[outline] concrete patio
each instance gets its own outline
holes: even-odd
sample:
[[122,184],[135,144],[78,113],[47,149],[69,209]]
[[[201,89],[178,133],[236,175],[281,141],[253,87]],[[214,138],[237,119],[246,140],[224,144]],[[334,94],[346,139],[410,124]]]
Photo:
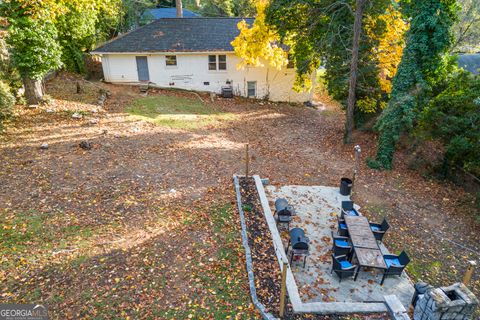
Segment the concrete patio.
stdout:
[[[310,240],[310,252],[305,269],[302,267],[302,263],[294,261],[291,267],[303,303],[326,302],[384,302],[384,295],[396,295],[408,310],[414,291],[413,284],[404,272],[401,277],[393,276],[386,279],[384,285],[380,286],[382,274],[380,270],[367,271],[362,268],[356,281],[352,279],[345,279],[340,283],[336,275],[330,273],[331,267],[331,250],[332,245],[331,232],[336,230],[336,223],[340,210],[341,202],[350,198],[340,195],[338,187],[308,186],[286,186],[280,187],[266,186],[265,189],[272,212],[274,212],[274,201],[278,198],[286,198],[295,208],[296,214],[289,228],[299,227],[304,229],[307,236]],[[280,231],[285,248],[288,242],[288,231]],[[381,251],[385,254],[389,251],[380,244]],[[387,232],[401,232],[392,228]]]

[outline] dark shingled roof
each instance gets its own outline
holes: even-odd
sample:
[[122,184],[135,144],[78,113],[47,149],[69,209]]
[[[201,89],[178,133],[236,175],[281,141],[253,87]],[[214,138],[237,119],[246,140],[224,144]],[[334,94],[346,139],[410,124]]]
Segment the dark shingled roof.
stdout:
[[[121,36],[101,46],[93,51],[95,53],[128,52],[192,52],[215,51],[234,51],[230,43],[239,33],[237,25],[243,18],[200,18],[167,18],[156,20],[149,24]],[[252,24],[254,19],[246,18],[247,23]]]

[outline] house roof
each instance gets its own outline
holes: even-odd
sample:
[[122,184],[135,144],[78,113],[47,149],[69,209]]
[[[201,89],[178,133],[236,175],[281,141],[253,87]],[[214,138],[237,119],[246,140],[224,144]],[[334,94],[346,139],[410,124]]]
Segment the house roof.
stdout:
[[480,54],[463,54],[458,56],[458,65],[462,68],[474,74],[480,74],[479,69],[480,71]]
[[249,18],[168,18],[155,20],[149,24],[118,37],[103,45],[94,50],[93,53],[122,53],[181,52],[196,52],[219,51],[232,52],[233,48],[230,43],[239,33],[237,25],[240,21],[245,20],[248,24],[253,24],[253,19]]
[[[174,7],[168,8],[154,8],[145,10],[144,14],[141,17],[153,19],[170,18],[175,18],[176,16],[176,8]],[[198,17],[199,15],[187,9],[183,9],[183,17],[185,18],[189,18]]]

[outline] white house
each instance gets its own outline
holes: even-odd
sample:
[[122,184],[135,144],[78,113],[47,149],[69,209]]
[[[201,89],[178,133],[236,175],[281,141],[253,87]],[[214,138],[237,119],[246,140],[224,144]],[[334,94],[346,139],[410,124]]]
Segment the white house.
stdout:
[[[221,93],[222,87],[231,87],[235,95],[278,101],[303,102],[311,100],[311,92],[298,93],[292,90],[295,77],[295,69],[287,67],[281,70],[270,67],[249,67],[238,69],[240,58],[235,55],[230,42],[240,33],[236,25],[242,18],[200,18],[170,18],[160,19],[117,38],[95,49],[92,53],[101,56],[105,82],[115,83],[150,83],[157,86]],[[254,19],[245,19],[250,25]]]

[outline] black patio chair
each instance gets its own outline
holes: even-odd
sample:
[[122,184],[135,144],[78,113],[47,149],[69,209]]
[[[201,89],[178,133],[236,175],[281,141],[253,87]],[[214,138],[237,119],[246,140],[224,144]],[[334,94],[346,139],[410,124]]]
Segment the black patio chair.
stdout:
[[410,261],[410,259],[405,251],[402,251],[400,255],[384,255],[383,257],[387,268],[384,272],[381,282],[381,285],[383,285],[384,281],[387,276],[396,275],[400,276],[405,268],[408,264]]
[[343,220],[345,215],[358,216],[360,215],[358,211],[354,209],[354,202],[352,201],[342,201],[341,204],[341,217]]
[[340,256],[336,256],[332,253],[332,269],[330,273],[335,272],[339,278],[339,282],[340,282],[345,278],[354,277],[355,273],[357,269],[357,266],[348,261],[347,256],[344,255]]
[[349,243],[349,238],[335,234],[332,230],[332,238],[333,244],[332,251],[335,256],[337,256],[346,255],[349,261],[351,256],[352,247]]
[[384,236],[386,232],[390,227],[390,226],[385,217],[381,224],[371,223],[370,222],[370,227],[374,235],[376,240],[381,241],[382,241]]
[[338,223],[338,233],[340,236],[347,237],[349,236],[348,229],[345,220],[342,219],[337,217]]

